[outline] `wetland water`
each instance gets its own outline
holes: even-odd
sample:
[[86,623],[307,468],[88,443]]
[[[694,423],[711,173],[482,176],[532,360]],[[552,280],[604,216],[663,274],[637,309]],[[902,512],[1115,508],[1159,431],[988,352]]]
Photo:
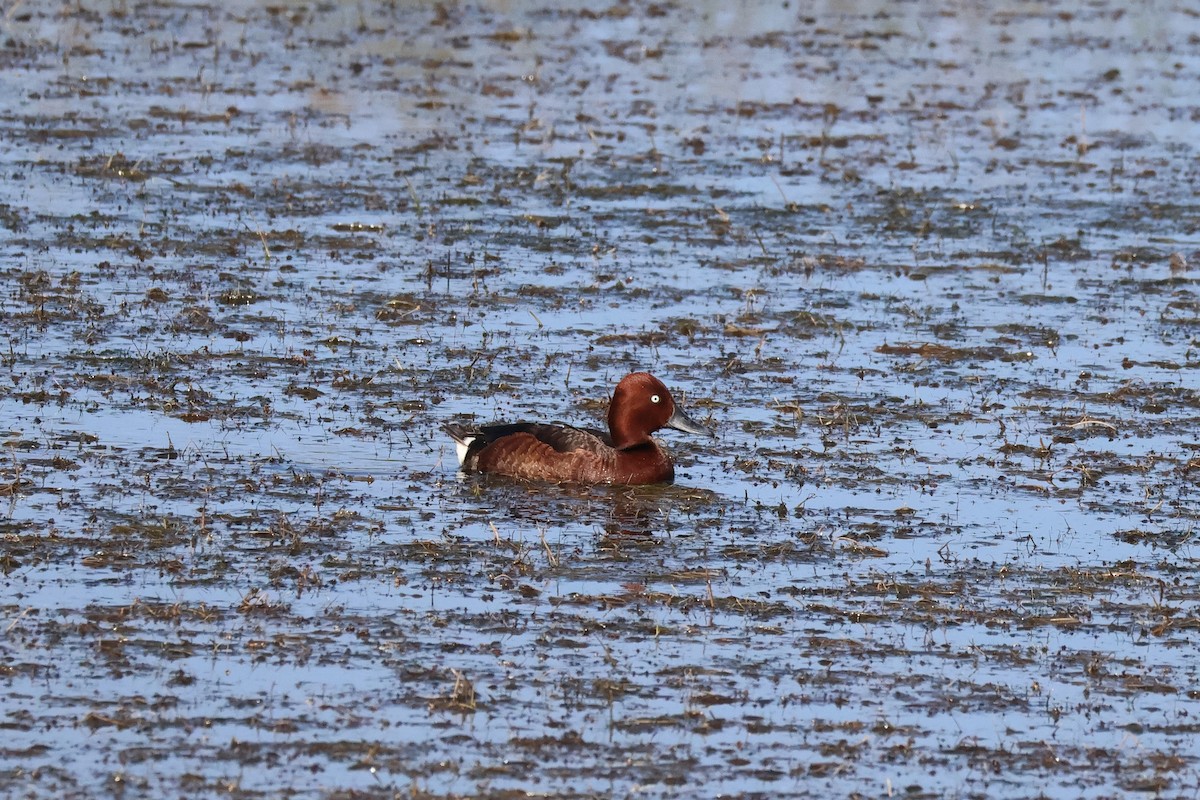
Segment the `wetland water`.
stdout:
[[[1200,509],[1200,216],[1197,212],[1200,20],[1186,5],[853,3],[713,4],[199,3],[14,3],[0,15],[0,378],[0,681],[0,795],[16,797],[414,797],[619,796],[1194,797],[1200,790],[1200,594],[1195,536]],[[678,460],[676,485],[641,489],[548,487],[459,477],[443,421],[537,418],[594,425],[616,380],[636,368],[654,371],[718,439],[662,433]]]

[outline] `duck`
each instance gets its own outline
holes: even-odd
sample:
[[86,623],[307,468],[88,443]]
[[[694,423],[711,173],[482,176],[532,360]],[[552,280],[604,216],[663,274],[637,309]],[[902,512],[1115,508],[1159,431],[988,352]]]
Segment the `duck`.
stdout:
[[475,426],[453,423],[442,426],[455,443],[460,469],[466,473],[484,473],[521,479],[559,483],[638,485],[673,482],[674,466],[667,453],[651,434],[665,427],[689,433],[716,437],[714,433],[689,417],[676,403],[663,381],[646,372],[635,372],[622,378],[615,388],[607,413],[608,432],[566,425],[529,422]]

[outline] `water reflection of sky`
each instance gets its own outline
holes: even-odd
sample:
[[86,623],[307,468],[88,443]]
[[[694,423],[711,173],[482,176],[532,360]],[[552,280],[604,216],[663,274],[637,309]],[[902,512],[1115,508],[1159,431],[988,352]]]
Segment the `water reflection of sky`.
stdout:
[[[1156,776],[1142,756],[1199,758],[1180,732],[1197,666],[1184,629],[1154,635],[1156,601],[1190,616],[1195,488],[1178,455],[1194,444],[1194,277],[1168,268],[1167,253],[1195,258],[1195,234],[1178,195],[1194,170],[1195,18],[1165,9],[985,9],[830,2],[800,7],[746,3],[594,17],[518,4],[446,8],[447,27],[430,30],[428,7],[141,8],[141,32],[68,13],[7,15],[4,35],[35,48],[19,68],[0,70],[3,208],[20,210],[1,249],[0,319],[17,318],[40,291],[72,324],[12,326],[4,339],[14,390],[0,396],[3,437],[26,482],[5,504],[4,532],[44,538],[53,560],[18,554],[1,625],[8,663],[47,661],[37,635],[63,642],[38,674],[13,673],[0,714],[51,721],[24,734],[53,761],[104,783],[123,754],[128,775],[198,772],[270,794],[286,779],[308,792],[414,786],[445,794],[521,788],[530,774],[554,791],[631,792],[637,782],[603,778],[612,761],[686,763],[710,793],[872,793],[916,784],[938,794],[1101,796],[1116,773]],[[651,368],[719,432],[715,444],[664,433],[681,466],[677,488],[640,492],[513,487],[458,476],[440,422],[541,417],[594,425],[609,387],[633,368]],[[198,525],[206,532],[165,548],[157,567],[110,560],[113,546],[140,554],[150,524]],[[111,622],[107,613],[143,603],[215,608],[212,620]],[[468,718],[430,709],[450,690],[449,669],[471,677],[484,702]],[[295,553],[270,526],[320,524],[341,512],[354,521]],[[513,739],[561,736],[568,729],[591,746],[528,758]],[[375,741],[394,767],[373,772],[335,749],[348,741]],[[140,707],[144,725],[87,727],[80,718],[116,707]],[[238,762],[233,741],[285,755],[281,772]],[[991,775],[975,747],[1015,754],[1026,769]],[[200,717],[197,750],[174,753],[172,732]],[[279,619],[237,610],[249,596],[286,606]],[[936,776],[897,766],[897,752],[935,758]],[[393,297],[413,305],[402,325],[376,313]],[[965,352],[941,358],[887,350],[930,344]],[[259,292],[248,306],[219,300],[234,285]],[[1094,771],[1055,767],[1057,757],[1100,760]],[[597,686],[611,679],[631,688],[602,704]],[[301,589],[292,573],[307,566],[324,582]],[[640,785],[665,797],[669,784],[650,771]],[[117,177],[103,165],[119,154],[134,172]],[[131,258],[127,242],[148,242],[145,260]],[[150,741],[155,761],[131,757]]]

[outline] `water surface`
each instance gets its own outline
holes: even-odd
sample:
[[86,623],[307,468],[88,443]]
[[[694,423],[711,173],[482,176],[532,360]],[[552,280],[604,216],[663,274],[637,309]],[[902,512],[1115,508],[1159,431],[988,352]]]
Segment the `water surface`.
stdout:
[[[1184,6],[1034,5],[1008,10],[885,3],[688,5],[198,4],[15,6],[0,21],[0,191],[1,536],[0,789],[24,797],[684,796],[1187,797],[1199,791],[1196,553],[1200,320],[1196,128],[1200,21]],[[679,463],[674,487],[554,487],[459,476],[443,421],[539,418],[594,425],[622,374],[653,370],[718,439],[663,434]]]

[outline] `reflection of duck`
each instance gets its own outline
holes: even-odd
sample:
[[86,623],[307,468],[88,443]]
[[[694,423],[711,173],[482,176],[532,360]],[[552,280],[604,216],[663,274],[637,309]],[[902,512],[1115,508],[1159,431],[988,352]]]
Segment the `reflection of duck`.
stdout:
[[[568,537],[585,530],[600,535],[599,545],[621,548],[653,544],[674,534],[687,535],[694,533],[696,520],[722,518],[728,509],[728,498],[705,488],[683,484],[630,485],[569,483],[543,484],[507,480],[498,482],[484,480],[487,490],[486,506],[497,525],[503,520],[516,524],[519,531],[555,531]],[[480,483],[463,475],[463,486],[468,487],[469,502],[482,502],[476,492]],[[492,536],[498,535],[485,523],[481,535]],[[496,509],[504,509],[502,518],[493,516]]]
[[609,435],[595,430],[540,423],[503,424],[473,427],[452,423],[444,427],[455,441],[462,471],[489,473],[519,478],[557,482],[636,484],[668,482],[674,479],[674,469],[668,455],[650,434],[664,427],[700,434],[713,435],[678,408],[664,384],[652,375],[643,372],[627,375],[616,387],[608,412]]

